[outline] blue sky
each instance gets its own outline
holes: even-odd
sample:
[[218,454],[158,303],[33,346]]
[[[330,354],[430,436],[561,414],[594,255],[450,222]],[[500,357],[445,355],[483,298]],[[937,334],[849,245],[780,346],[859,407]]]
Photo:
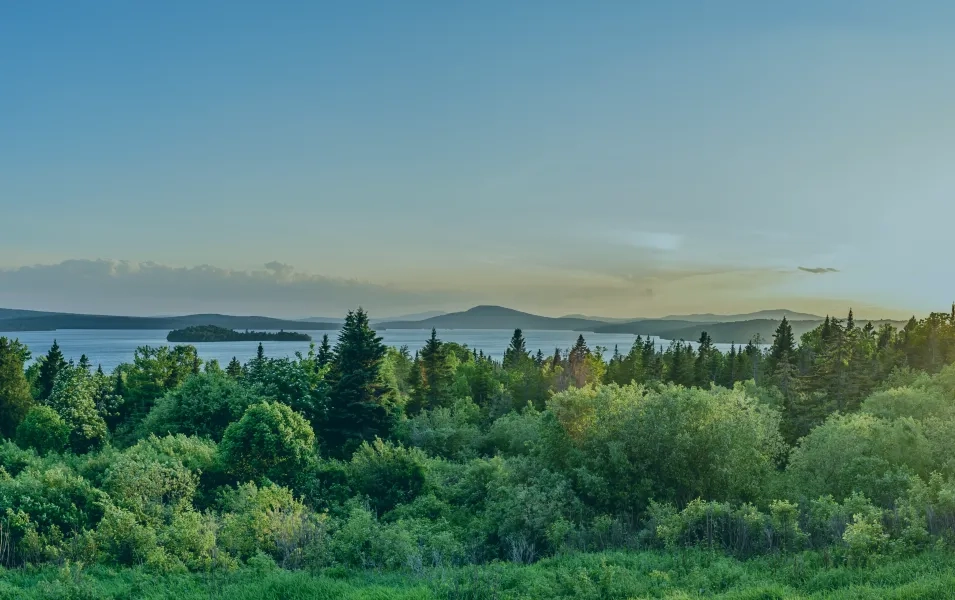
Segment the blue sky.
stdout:
[[[478,303],[496,303],[552,314],[577,312],[640,317],[692,311],[728,312],[783,307],[829,313],[860,306],[875,318],[944,309],[955,297],[948,241],[955,208],[955,5],[945,2],[868,2],[404,2],[163,2],[11,2],[0,5],[0,305],[132,313],[222,308],[287,315],[337,313],[360,302],[379,312],[463,308]],[[238,278],[250,285],[239,294],[231,285]]]

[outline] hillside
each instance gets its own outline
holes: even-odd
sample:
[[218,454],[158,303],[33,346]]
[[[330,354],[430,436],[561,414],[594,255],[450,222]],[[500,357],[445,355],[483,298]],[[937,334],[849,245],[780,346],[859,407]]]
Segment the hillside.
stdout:
[[814,321],[822,321],[825,317],[807,313],[802,313],[785,309],[768,309],[749,313],[739,314],[722,315],[709,313],[684,315],[673,315],[662,318],[666,320],[680,320],[705,323],[724,323],[756,320],[763,319],[780,320],[784,317],[791,321],[805,320]]
[[[35,315],[0,318],[0,331],[49,331],[63,329],[113,329],[170,330],[199,325],[212,325],[229,329],[290,330],[337,330],[340,326],[335,323],[294,321],[257,316],[238,316],[215,314],[200,314],[171,317],[140,317],[59,313],[35,313]],[[15,311],[8,309],[2,309],[11,313],[26,313],[31,311]]]
[[388,321],[376,324],[376,329],[511,329],[575,331],[593,331],[606,323],[594,320],[572,317],[553,318],[536,315],[498,306],[477,306],[466,311],[446,314],[422,320]]

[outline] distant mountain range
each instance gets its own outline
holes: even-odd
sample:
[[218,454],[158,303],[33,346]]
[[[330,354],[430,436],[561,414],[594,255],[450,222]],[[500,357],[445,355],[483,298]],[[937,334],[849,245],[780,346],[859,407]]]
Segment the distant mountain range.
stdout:
[[[379,323],[387,321],[417,321],[447,314],[445,311],[427,311],[425,312],[415,313],[390,317],[380,318],[370,317],[370,323]],[[298,320],[309,322],[344,323],[344,317],[306,317]]]
[[212,325],[229,329],[286,330],[339,330],[339,323],[295,321],[257,316],[237,316],[217,314],[198,314],[170,317],[139,317],[59,313],[5,309],[0,309],[0,331],[48,331],[62,329],[113,329],[170,330],[201,325]]
[[569,330],[594,331],[595,327],[606,325],[606,323],[589,319],[573,317],[545,317],[498,306],[485,306],[475,307],[465,311],[445,314],[421,320],[398,320],[381,322],[376,327],[380,329],[513,329],[519,328],[530,330]]
[[[733,315],[700,314],[626,320],[572,315],[561,317],[546,317],[499,306],[485,305],[454,313],[419,313],[392,320],[371,320],[377,330],[398,329],[512,329],[592,332],[604,334],[627,334],[659,337],[663,339],[696,341],[705,330],[716,343],[746,343],[757,334],[769,342],[783,315],[791,321],[794,333],[797,337],[819,325],[823,320],[820,316],[780,309]],[[239,330],[336,330],[340,328],[341,319],[311,317],[299,320],[288,320],[257,316],[236,316],[217,314],[200,314],[166,317],[137,317],[57,313],[12,309],[0,309],[0,332],[21,331],[47,331],[61,329],[121,329],[172,330],[193,326],[208,325]],[[872,323],[877,326],[887,322],[897,327],[905,323],[896,321],[878,321]]]

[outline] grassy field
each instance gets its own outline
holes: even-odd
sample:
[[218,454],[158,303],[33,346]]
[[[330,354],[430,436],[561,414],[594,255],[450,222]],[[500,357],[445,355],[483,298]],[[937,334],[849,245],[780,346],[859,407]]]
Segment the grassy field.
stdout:
[[586,600],[660,598],[674,599],[709,598],[748,600],[792,599],[955,599],[955,553],[936,552],[899,560],[884,559],[866,567],[828,567],[824,555],[809,553],[793,556],[745,561],[695,551],[675,554],[653,552],[584,554],[545,560],[530,566],[500,564],[455,569],[427,570],[419,574],[383,574],[326,570],[322,575],[263,568],[216,575],[155,575],[139,569],[68,568],[8,571],[0,573],[0,600],[173,599],[283,600],[310,599],[328,600],[495,599],[565,599]]

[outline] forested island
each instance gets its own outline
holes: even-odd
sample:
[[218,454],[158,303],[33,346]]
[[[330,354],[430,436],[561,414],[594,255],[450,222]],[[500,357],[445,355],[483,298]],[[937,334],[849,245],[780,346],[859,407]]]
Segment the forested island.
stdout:
[[782,318],[768,347],[755,339],[722,353],[704,330],[694,346],[678,341],[662,346],[644,337],[606,358],[581,335],[572,347],[532,351],[517,329],[502,361],[431,334],[420,353],[385,346],[362,310],[350,312],[335,341],[328,338],[290,359],[259,355],[245,363],[203,362],[193,345],[138,348],[132,361],[107,374],[87,357],[68,361],[57,344],[34,362],[24,344],[0,336],[0,596],[14,598],[259,598],[308,597],[416,599],[498,598],[603,600],[617,598],[949,598],[955,586],[955,328],[955,308],[895,327],[832,317],[798,337]]
[[251,341],[310,341],[313,339],[307,334],[295,332],[280,331],[276,332],[250,331],[239,332],[234,330],[212,325],[199,325],[177,330],[170,331],[166,338],[168,342],[183,343],[216,342]]

